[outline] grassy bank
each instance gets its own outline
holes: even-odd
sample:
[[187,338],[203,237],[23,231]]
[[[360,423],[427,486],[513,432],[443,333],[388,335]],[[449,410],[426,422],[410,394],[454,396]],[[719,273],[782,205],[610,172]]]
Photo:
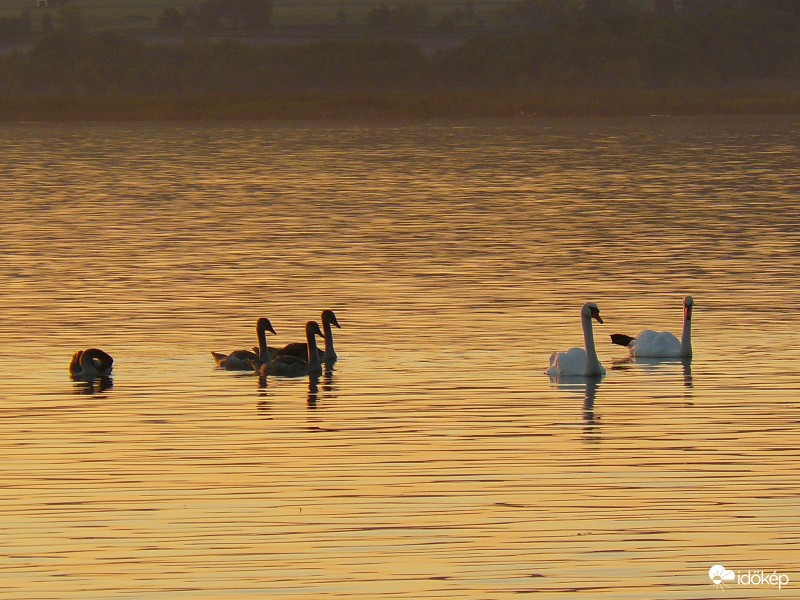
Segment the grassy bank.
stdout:
[[765,92],[724,89],[720,90],[622,91],[575,90],[554,92],[506,93],[393,93],[287,94],[268,96],[199,95],[193,96],[32,97],[0,98],[0,122],[40,121],[61,122],[78,121],[205,120],[361,119],[401,118],[406,119],[453,118],[495,118],[529,116],[721,115],[752,114],[800,114],[800,91]]

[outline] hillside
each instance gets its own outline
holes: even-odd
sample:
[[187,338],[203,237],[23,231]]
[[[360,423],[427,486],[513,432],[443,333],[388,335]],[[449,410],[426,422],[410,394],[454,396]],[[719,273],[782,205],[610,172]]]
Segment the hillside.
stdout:
[[[198,2],[167,0],[74,0],[65,3],[61,0],[49,0],[50,9],[37,7],[37,0],[0,0],[0,18],[16,18],[24,11],[29,11],[32,29],[35,33],[41,29],[41,16],[48,12],[54,17],[58,4],[67,4],[81,11],[87,31],[116,30],[151,32],[158,28],[158,17],[166,8],[185,12],[186,7]],[[270,25],[274,28],[331,28],[353,32],[367,29],[367,16],[370,10],[382,4],[391,7],[403,4],[373,0],[279,0],[273,2],[273,10]],[[508,22],[507,13],[517,2],[505,0],[431,0],[415,4],[425,7],[424,22],[420,25],[424,29],[441,29],[442,22],[461,30],[473,29],[477,27],[495,27],[504,22]],[[187,24],[186,29],[192,29],[191,24]]]

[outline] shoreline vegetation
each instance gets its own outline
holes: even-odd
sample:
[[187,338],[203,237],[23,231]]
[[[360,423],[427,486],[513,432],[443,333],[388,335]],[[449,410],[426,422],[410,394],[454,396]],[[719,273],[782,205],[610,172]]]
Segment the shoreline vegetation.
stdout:
[[410,120],[563,117],[698,116],[800,114],[800,91],[767,91],[720,88],[716,89],[650,90],[610,90],[584,89],[538,92],[317,92],[266,94],[223,94],[0,97],[0,122],[10,122],[213,121],[346,119],[353,120],[405,119]]
[[326,5],[329,13],[339,7],[336,29],[318,28],[312,13],[286,38],[284,3],[273,5],[272,0],[197,0],[183,9],[163,9],[158,18],[158,34],[110,29],[113,0],[92,19],[83,18],[90,2],[59,2],[57,11],[25,11],[19,18],[0,17],[0,122],[23,121],[364,119],[505,118],[513,117],[800,114],[800,0],[513,0],[499,5],[470,0],[454,8],[453,3],[364,5],[361,16],[350,15],[334,0]]

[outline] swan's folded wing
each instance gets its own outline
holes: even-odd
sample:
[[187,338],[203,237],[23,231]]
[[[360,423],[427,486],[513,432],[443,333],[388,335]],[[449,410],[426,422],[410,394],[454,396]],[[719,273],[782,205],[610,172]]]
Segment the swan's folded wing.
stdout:
[[659,332],[652,330],[645,330],[638,335],[633,346],[633,351],[635,356],[642,357],[663,358],[680,356],[681,352],[681,345],[679,340],[670,332]]

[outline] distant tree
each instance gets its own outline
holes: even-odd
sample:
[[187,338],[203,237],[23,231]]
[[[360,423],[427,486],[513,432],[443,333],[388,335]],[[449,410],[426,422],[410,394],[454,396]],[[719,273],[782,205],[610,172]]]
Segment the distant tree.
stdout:
[[[467,9],[459,6],[454,8],[439,19],[435,26],[437,32],[445,34],[454,32],[459,26],[463,26],[465,24],[472,24],[473,20]],[[474,13],[470,14],[474,17]]]
[[385,4],[374,6],[369,10],[366,19],[369,26],[375,29],[384,31],[405,32],[409,32],[420,28],[424,23],[428,16],[428,6],[419,2],[418,4],[401,4],[391,8]]
[[574,1],[562,0],[524,0],[515,6],[511,13],[511,17],[515,23],[520,21],[526,25],[536,28],[549,28],[568,19],[574,18],[578,11],[578,6]]
[[32,27],[32,20],[30,10],[26,9],[21,12],[20,18],[20,27],[23,33],[27,34],[31,31]]
[[272,0],[204,0],[186,8],[186,18],[192,21],[199,27],[206,30],[213,30],[219,28],[224,23],[231,27],[238,28],[253,28],[260,29],[268,26],[272,17],[273,7]]
[[596,19],[606,21],[614,18],[622,14],[628,13],[635,7],[626,0],[584,0],[584,13],[587,18],[592,19]]
[[456,21],[452,14],[447,14],[442,17],[437,23],[435,27],[436,33],[444,34],[448,34],[453,33],[456,29]]
[[51,13],[48,10],[42,13],[40,20],[40,26],[42,33],[46,34],[53,33],[54,27]]
[[82,10],[76,6],[67,4],[58,9],[57,13],[58,29],[67,32],[76,34],[84,31],[85,27],[85,23]]
[[466,0],[463,5],[463,9],[466,20],[471,23],[475,20],[476,14],[475,8],[475,4],[473,0]]
[[157,23],[159,29],[170,30],[177,30],[182,28],[184,23],[184,14],[173,8],[165,8],[159,15]]
[[420,28],[428,18],[428,5],[419,3],[417,4],[402,4],[397,7],[395,11],[395,28],[399,31],[411,31]]
[[230,2],[230,6],[229,10],[234,19],[238,19],[239,22],[243,27],[261,29],[267,27],[271,20],[273,9],[273,5],[272,0],[236,0]]
[[18,21],[16,18],[8,17],[0,17],[0,41],[12,40],[18,36]]
[[615,0],[585,0],[584,7],[584,12],[587,17],[591,19],[604,19],[606,18],[615,12]]
[[0,40],[13,40],[23,37],[29,33],[31,28],[30,13],[24,10],[19,17],[4,17],[0,18]]
[[758,10],[767,10],[785,14],[790,16],[795,19],[800,18],[800,2],[797,0],[746,0],[745,6],[749,11]]
[[654,7],[654,11],[657,15],[661,16],[670,15],[674,14],[676,9],[675,0],[655,0]]
[[83,37],[80,42],[81,52],[84,62],[91,63],[93,78],[83,84],[89,89],[96,91],[128,92],[136,90],[137,86],[145,88],[149,74],[149,69],[143,69],[142,65],[146,64],[145,55],[146,49],[144,43],[136,39],[114,31],[104,31]]
[[222,16],[218,1],[206,0],[186,7],[186,19],[193,22],[198,28],[209,31],[216,29],[220,26]]
[[386,4],[380,4],[382,5],[372,6],[368,12],[366,18],[367,24],[372,28],[379,30],[389,30],[392,26],[392,11]]
[[680,5],[683,12],[687,14],[702,14],[706,15],[713,14],[719,14],[736,8],[742,3],[738,0],[681,0]]
[[282,79],[282,84],[306,88],[335,90],[350,89],[398,89],[416,86],[424,82],[427,75],[427,59],[420,49],[410,43],[400,42],[347,41],[343,42],[317,42],[307,45],[281,50],[280,65],[290,70]]
[[[28,51],[0,54],[0,93],[45,94],[133,93],[138,94],[222,93],[239,94],[278,91],[468,89],[500,90],[594,85],[663,87],[720,84],[730,87],[771,78],[793,85],[800,74],[800,11],[794,12],[795,4],[781,0],[708,0],[708,8],[696,13],[682,11],[687,0],[675,0],[676,14],[660,17],[652,0],[611,0],[593,6],[603,18],[590,19],[583,11],[584,0],[532,0],[519,3],[529,8],[567,11],[548,13],[553,27],[535,26],[500,33],[471,36],[466,43],[427,55],[416,44],[369,40],[318,43],[284,47],[255,47],[230,41],[212,42],[195,35],[181,44],[146,44],[119,33],[80,35],[63,27],[62,13],[50,11],[59,21],[55,31],[38,39]],[[250,26],[244,6],[236,0],[211,0],[191,7],[202,8],[222,26]],[[409,18],[420,27],[428,13],[402,12],[399,6],[378,5],[371,14],[383,18],[386,31],[403,31],[399,18]],[[455,0],[449,15],[453,22],[441,22],[442,32],[463,23],[460,0]]]

